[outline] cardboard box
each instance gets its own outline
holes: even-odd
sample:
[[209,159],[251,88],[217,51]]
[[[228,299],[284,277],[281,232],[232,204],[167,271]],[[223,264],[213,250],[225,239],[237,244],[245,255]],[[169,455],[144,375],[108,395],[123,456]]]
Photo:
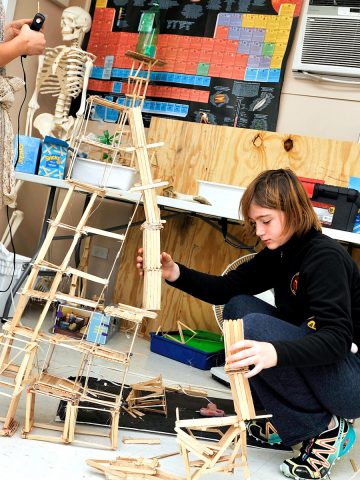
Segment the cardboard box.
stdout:
[[53,329],[53,333],[59,333],[80,339],[84,337],[87,341],[99,344],[103,346],[116,330],[116,325],[113,318],[105,315],[102,313],[75,307],[64,304],[60,304],[56,313],[56,317]]
[[[41,140],[37,138],[25,136],[26,135],[16,135],[14,141],[14,165],[16,164],[15,170],[19,172],[27,173],[32,174],[36,174],[38,169],[39,160],[41,149]],[[19,155],[18,152],[18,143],[19,145]]]
[[64,141],[50,136],[46,136],[43,142],[38,175],[43,176],[60,179],[64,178],[68,147],[68,143]]
[[112,336],[116,329],[116,326],[112,317],[104,315],[100,312],[93,312],[91,316],[90,321],[88,327],[86,340],[94,343],[102,345],[106,344],[107,340]]
[[57,309],[55,321],[53,329],[53,333],[57,333],[67,335],[76,338],[81,339],[86,333],[91,315],[93,313],[91,310],[87,310],[79,308],[64,304],[60,304]]

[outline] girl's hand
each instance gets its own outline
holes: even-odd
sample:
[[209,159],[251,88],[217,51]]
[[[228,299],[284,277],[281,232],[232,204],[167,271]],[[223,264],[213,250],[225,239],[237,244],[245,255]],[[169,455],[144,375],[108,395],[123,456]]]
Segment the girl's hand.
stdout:
[[[178,265],[174,262],[171,256],[165,252],[161,252],[160,259],[162,267],[162,278],[171,282],[175,281],[179,278],[180,274],[180,270]],[[136,266],[139,271],[139,275],[141,276],[144,274],[143,267],[143,248],[138,249],[138,255],[136,259]]]
[[253,377],[264,369],[273,367],[277,365],[277,353],[274,346],[270,343],[250,340],[243,340],[232,345],[230,349],[230,354],[225,361],[234,369],[245,367],[252,365],[255,366],[244,375],[247,378]]

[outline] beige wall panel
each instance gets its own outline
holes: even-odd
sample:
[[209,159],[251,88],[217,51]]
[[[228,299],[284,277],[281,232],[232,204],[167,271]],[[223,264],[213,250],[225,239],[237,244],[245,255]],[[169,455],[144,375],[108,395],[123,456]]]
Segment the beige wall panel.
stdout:
[[[277,127],[277,131],[287,131],[301,135],[311,135],[324,138],[330,138],[358,142],[360,133],[360,101],[346,101],[338,99],[315,97],[300,95],[286,94],[283,92],[281,99],[281,106],[278,119]],[[357,90],[360,92],[360,86]]]

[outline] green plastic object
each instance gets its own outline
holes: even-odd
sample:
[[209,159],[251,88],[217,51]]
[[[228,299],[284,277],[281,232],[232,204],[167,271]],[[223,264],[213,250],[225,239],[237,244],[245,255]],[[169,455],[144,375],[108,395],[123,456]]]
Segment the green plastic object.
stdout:
[[[195,330],[197,335],[193,336],[193,332],[189,330],[183,330],[183,335],[187,346],[200,350],[206,353],[212,353],[220,351],[224,349],[224,344],[223,337],[219,334],[203,330]],[[181,342],[181,338],[180,335],[175,333],[171,336]],[[164,336],[166,339],[166,334]],[[187,339],[192,338],[189,340]]]
[[158,39],[159,32],[160,28],[160,9],[158,1],[153,1],[152,5],[149,10],[142,13],[140,20],[138,29],[139,35],[136,47],[136,52],[154,58],[156,54],[156,50]]

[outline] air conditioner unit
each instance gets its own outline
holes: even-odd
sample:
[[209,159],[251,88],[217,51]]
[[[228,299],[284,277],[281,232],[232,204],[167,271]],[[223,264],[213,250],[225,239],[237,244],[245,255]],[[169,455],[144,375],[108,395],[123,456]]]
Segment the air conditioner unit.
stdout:
[[360,0],[306,0],[304,7],[304,13],[300,27],[298,42],[296,46],[295,55],[292,67],[295,76],[302,76],[307,73],[318,75],[342,76],[360,78]]

